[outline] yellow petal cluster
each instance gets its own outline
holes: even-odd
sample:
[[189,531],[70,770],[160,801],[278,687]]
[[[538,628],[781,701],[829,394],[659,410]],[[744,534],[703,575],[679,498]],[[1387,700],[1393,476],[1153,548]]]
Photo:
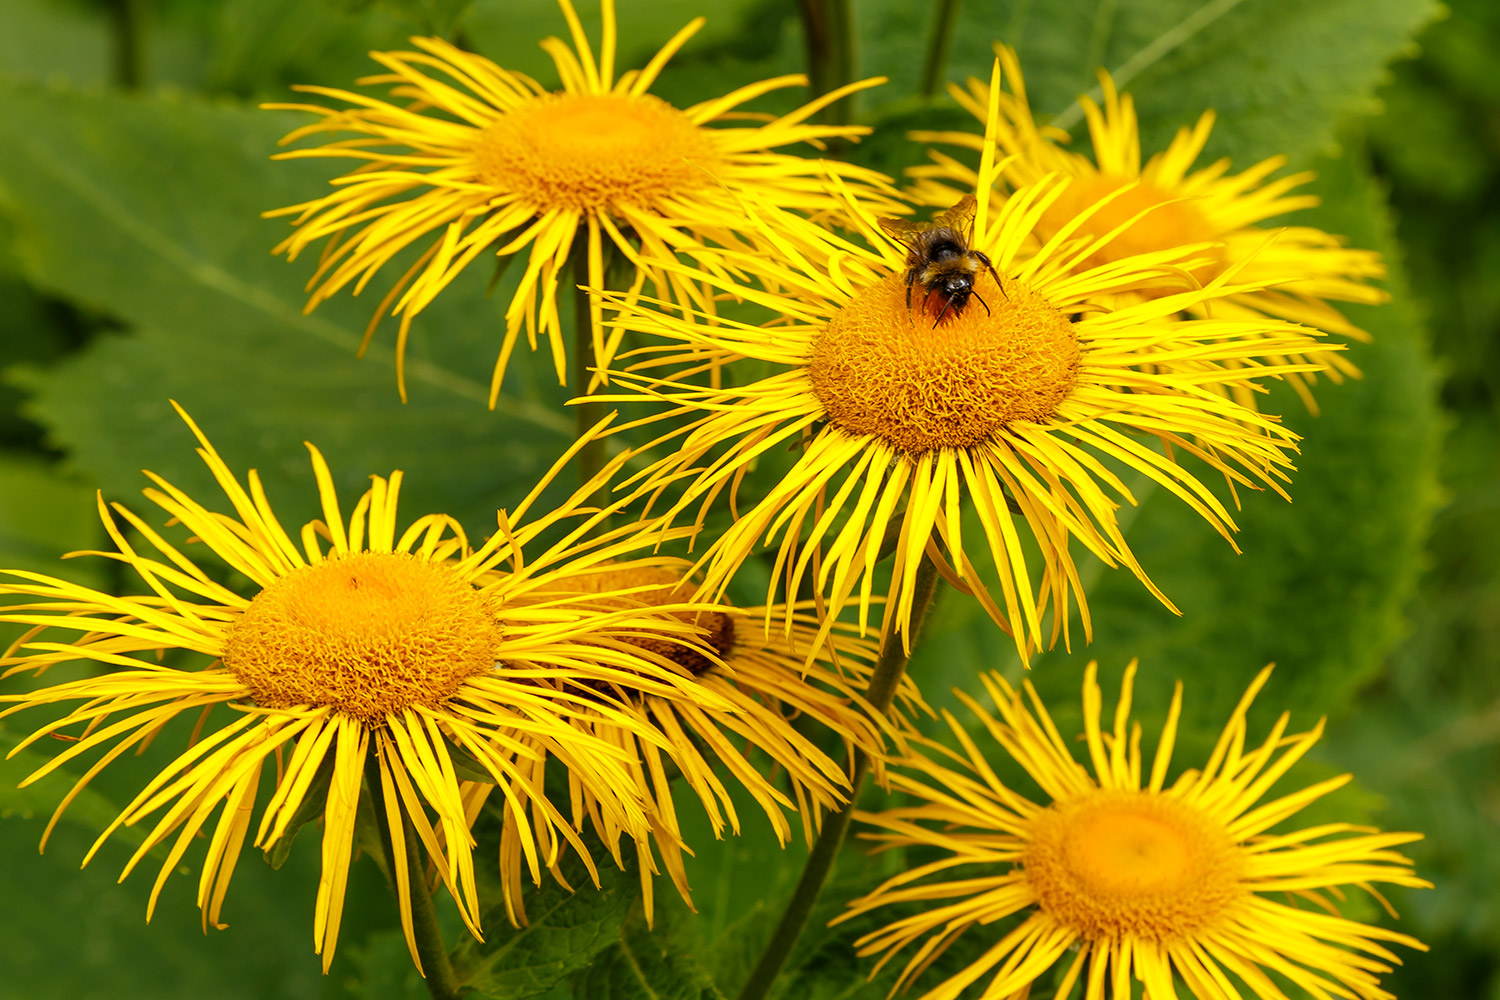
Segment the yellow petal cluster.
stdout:
[[[506,260],[526,252],[524,265],[506,311],[503,341],[490,380],[490,406],[494,407],[510,357],[523,332],[534,350],[539,336],[549,343],[559,382],[568,376],[558,295],[563,272],[571,260],[580,284],[615,287],[605,264],[613,252],[629,263],[627,288],[638,293],[647,283],[685,308],[712,306],[702,290],[663,271],[656,262],[699,242],[736,243],[743,223],[736,198],[751,192],[807,214],[827,214],[838,207],[819,176],[830,169],[883,211],[906,211],[883,174],[856,166],[812,160],[777,151],[786,146],[861,137],[869,128],[816,124],[811,120],[831,102],[884,81],[876,78],[847,85],[772,120],[746,125],[739,107],[770,92],[807,83],[802,75],[777,76],[680,110],[648,92],[668,61],[705,23],[698,17],[671,38],[644,67],[617,73],[614,0],[604,0],[597,55],[570,0],[558,0],[573,44],[552,37],[541,43],[556,65],[562,88],[552,92],[534,80],[438,38],[414,38],[415,50],[371,54],[388,72],[359,82],[389,87],[389,101],[355,91],[313,86],[298,87],[332,104],[271,104],[268,108],[312,113],[319,119],[286,135],[284,145],[322,136],[330,140],[280,153],[279,158],[352,160],[356,164],[322,197],[265,213],[291,219],[296,230],[275,248],[292,259],[320,242],[324,246],[309,284],[308,311],[343,289],[359,292],[388,266],[403,267],[377,308],[364,337],[366,346],[384,315],[398,314],[398,380],[404,397],[404,355],[413,319],[481,255]],[[595,301],[590,306],[594,355],[607,363],[618,341],[606,341]],[[424,247],[410,263],[393,264],[404,251]]]
[[[1012,1000],[1057,968],[1056,995],[1062,998],[1081,985],[1084,1000],[1128,1000],[1137,981],[1149,1000],[1175,998],[1174,980],[1200,1000],[1242,1000],[1235,979],[1260,1000],[1285,1000],[1272,973],[1315,995],[1391,1000],[1377,978],[1400,960],[1386,945],[1425,948],[1412,937],[1341,916],[1344,887],[1364,889],[1384,904],[1373,884],[1427,887],[1395,847],[1422,839],[1414,833],[1384,833],[1342,822],[1296,828],[1296,814],[1352,779],[1346,774],[1267,797],[1322,735],[1323,723],[1304,733],[1288,734],[1289,713],[1282,713],[1261,743],[1250,742],[1247,710],[1271,673],[1263,669],[1245,693],[1204,764],[1167,781],[1183,703],[1180,682],[1148,768],[1141,750],[1141,726],[1130,719],[1135,662],[1126,669],[1111,728],[1104,727],[1102,694],[1092,662],[1083,681],[1084,762],[1080,763],[1028,680],[1019,692],[997,673],[980,678],[995,711],[956,691],[981,726],[975,733],[944,712],[958,750],[929,739],[913,739],[913,754],[892,769],[891,786],[915,804],[855,814],[878,849],[931,848],[935,859],[903,871],[852,904],[841,920],[901,905],[918,909],[859,939],[862,954],[881,954],[876,970],[905,952],[898,988],[910,986],[961,936],[983,936],[987,946],[968,966],[917,994],[915,1000]],[[1016,792],[997,775],[1012,761],[1042,790],[1041,800]],[[988,736],[1002,752],[983,752],[975,736]]]

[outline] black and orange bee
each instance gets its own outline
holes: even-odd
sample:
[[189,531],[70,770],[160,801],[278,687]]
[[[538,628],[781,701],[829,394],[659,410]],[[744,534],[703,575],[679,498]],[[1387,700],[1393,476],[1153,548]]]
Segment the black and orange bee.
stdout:
[[976,205],[974,195],[965,195],[953,208],[938,214],[929,222],[924,223],[892,218],[879,218],[877,223],[888,237],[907,251],[906,263],[907,309],[911,308],[913,285],[919,285],[924,289],[923,308],[935,291],[947,296],[934,322],[935,328],[951,308],[955,316],[960,315],[972,296],[978,299],[989,314],[989,306],[973,287],[980,269],[988,269],[1004,295],[1003,283],[987,255],[971,247]]

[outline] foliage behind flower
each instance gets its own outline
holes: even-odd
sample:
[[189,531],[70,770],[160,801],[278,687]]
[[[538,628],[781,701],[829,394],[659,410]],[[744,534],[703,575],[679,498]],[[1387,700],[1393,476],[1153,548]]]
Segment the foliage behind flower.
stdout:
[[[1239,491],[1243,511],[1178,448],[1170,457],[1211,487],[1241,528],[1242,556],[1213,540],[1198,512],[1108,457],[1098,458],[1143,503],[1132,511],[1106,483],[1120,530],[1153,581],[1182,606],[1180,625],[1130,576],[1100,569],[1072,546],[1099,653],[1122,662],[1140,652],[1152,663],[1174,662],[1196,698],[1216,708],[1181,719],[1178,748],[1209,746],[1249,675],[1268,659],[1287,664],[1277,688],[1296,710],[1339,720],[1309,756],[1332,768],[1291,788],[1347,769],[1363,784],[1292,819],[1427,830],[1430,838],[1402,850],[1443,890],[1413,895],[1399,929],[1430,942],[1431,956],[1383,943],[1408,964],[1379,976],[1379,989],[1419,997],[1489,995],[1497,946],[1493,809],[1486,808],[1495,752],[1482,743],[1484,707],[1495,700],[1485,662],[1486,567],[1497,538],[1487,471],[1495,449],[1486,409],[1488,188],[1498,175],[1485,132],[1488,36],[1475,28],[1495,19],[1478,0],[1455,0],[1451,18],[1427,39],[1422,62],[1398,68],[1388,114],[1371,118],[1376,77],[1432,8],[1432,0],[1389,0],[1375,5],[1264,1],[1205,5],[1179,24],[1181,10],[1151,2],[1105,4],[1080,16],[1027,4],[858,5],[859,50],[838,48],[840,30],[812,19],[848,7],[842,0],[786,1],[694,10],[694,2],[621,5],[617,67],[643,67],[661,42],[698,12],[714,18],[646,89],[681,109],[803,68],[796,13],[806,18],[810,76],[833,90],[870,72],[890,73],[896,86],[831,105],[822,118],[875,125],[876,142],[829,144],[836,157],[889,172],[921,154],[907,128],[969,128],[972,165],[984,156],[977,132],[949,102],[929,100],[946,65],[953,79],[986,74],[990,38],[1018,44],[1024,53],[1035,123],[1084,120],[1076,99],[1095,64],[1109,65],[1123,95],[1098,99],[1104,130],[1128,154],[1137,112],[1145,154],[1136,161],[1143,174],[1174,132],[1209,106],[1218,110],[1209,146],[1232,151],[1238,170],[1287,153],[1292,169],[1261,177],[1246,193],[1289,202],[1315,192],[1323,201],[1286,217],[1301,227],[1347,235],[1391,265],[1391,305],[1343,307],[1336,296],[1323,299],[1374,336],[1337,359],[1357,364],[1365,378],[1316,387],[1321,418],[1288,420],[1299,445],[1294,506]],[[221,526],[249,520],[213,496],[195,456],[172,450],[182,429],[161,399],[175,396],[214,429],[214,444],[259,466],[264,490],[284,517],[308,497],[299,440],[328,447],[329,464],[347,469],[403,469],[400,505],[416,513],[444,511],[482,548],[496,508],[526,492],[572,438],[547,351],[513,351],[495,414],[474,414],[535,243],[485,263],[524,223],[450,277],[416,318],[405,379],[416,384],[411,406],[391,391],[384,350],[359,363],[354,346],[378,302],[422,253],[442,242],[446,224],[416,237],[375,273],[362,272],[342,287],[346,293],[368,277],[363,302],[335,293],[310,315],[298,316],[321,251],[352,247],[361,225],[313,242],[294,266],[265,253],[294,227],[256,218],[266,208],[308,202],[319,186],[358,163],[271,162],[275,140],[313,114],[264,114],[241,99],[279,100],[293,81],[345,89],[411,115],[426,136],[444,124],[484,131],[435,105],[422,106],[418,92],[439,84],[484,103],[441,66],[465,72],[460,57],[449,58],[403,40],[414,31],[548,82],[554,70],[534,41],[563,24],[550,0],[381,0],[296,5],[292,0],[199,4],[79,4],[42,0],[0,6],[0,337],[7,387],[0,390],[0,565],[68,578],[87,591],[134,604],[157,596],[130,567],[104,558],[56,563],[67,548],[111,548],[95,514],[93,483],[111,497],[133,493],[142,465],[226,517]],[[777,847],[799,823],[816,827],[819,813],[798,803],[798,784],[832,779],[787,731],[808,739],[840,773],[852,763],[845,742],[776,696],[800,683],[783,670],[733,670],[717,615],[735,617],[733,654],[758,654],[756,617],[784,612],[755,607],[777,551],[750,557],[728,591],[749,618],[705,608],[660,613],[672,638],[625,626],[576,642],[579,671],[596,669],[599,649],[623,659],[612,680],[576,673],[576,729],[622,754],[598,772],[648,789],[639,799],[647,839],[598,837],[587,786],[569,787],[567,768],[552,756],[521,781],[560,812],[559,867],[532,886],[516,816],[477,756],[445,737],[468,831],[484,940],[459,931],[458,906],[441,884],[448,870],[443,813],[425,804],[427,764],[406,766],[397,747],[388,789],[375,764],[365,771],[337,957],[321,981],[305,944],[339,736],[270,849],[277,874],[252,863],[220,908],[227,932],[199,936],[190,913],[164,896],[149,929],[129,917],[151,882],[113,885],[115,874],[176,800],[117,828],[84,873],[72,870],[88,845],[183,748],[214,738],[243,713],[216,706],[191,736],[199,710],[192,709],[108,757],[132,729],[57,764],[45,779],[18,789],[16,781],[140,709],[83,726],[54,727],[6,762],[0,775],[0,834],[9,831],[10,861],[0,871],[10,902],[0,918],[10,942],[1,992],[28,996],[93,995],[101,985],[122,997],[162,993],[163,971],[204,995],[299,1000],[322,992],[385,993],[417,982],[395,928],[407,905],[427,987],[437,997],[543,994],[592,1000],[644,989],[660,996],[736,995],[745,988],[744,961],[767,929],[779,901],[809,874],[798,846]],[[322,620],[331,636],[372,629],[406,667],[334,687],[350,718],[374,720],[416,678],[443,690],[444,678],[468,673],[494,641],[493,627],[412,630],[410,592],[438,591],[451,611],[488,594],[488,575],[467,581],[422,558],[355,551],[319,571],[305,588],[346,612],[357,609],[337,585],[357,581],[366,614]],[[816,913],[771,992],[743,999],[885,994],[888,983],[865,984],[853,942],[865,932],[955,900],[910,901],[825,929]],[[975,602],[940,589],[916,652],[913,675],[929,695],[1010,654]],[[1430,514],[1436,503],[1437,377],[1402,265],[1415,270],[1417,298],[1431,305],[1437,352],[1451,354],[1443,400],[1463,414],[1441,464],[1451,493],[1426,578],[1431,591],[1412,601]],[[800,444],[769,448],[744,465],[706,512],[699,553],[802,455]],[[142,518],[218,585],[279,615],[307,604],[278,582],[259,591],[162,512]],[[177,645],[120,654],[136,664],[64,663],[40,677],[6,678],[0,694],[153,667],[188,673],[213,662]],[[779,629],[764,640],[767,661],[805,663],[828,601],[812,584],[822,569],[817,553],[803,575],[790,639]],[[853,668],[865,664],[872,642],[833,627],[805,679],[836,699],[820,670],[846,680],[851,695],[882,702]],[[966,930],[907,993],[913,997],[960,972],[1025,915]],[[688,736],[661,742],[612,733],[597,718],[611,703],[620,711],[663,707]],[[164,893],[197,889],[209,849],[229,851],[237,817],[216,847],[217,807],[172,869],[192,871]],[[833,910],[895,873],[901,851],[865,863],[839,863]],[[651,889],[650,867],[679,856],[698,914],[690,918],[674,891],[657,892],[655,928],[647,928],[642,895]],[[640,271],[601,223],[601,286],[628,296]],[[356,85],[369,50],[391,54],[396,66],[372,70],[416,73],[410,95]],[[37,706],[0,721],[1,744],[85,706],[84,701]],[[1097,252],[1105,255],[1192,215],[1162,202]],[[983,524],[961,497],[962,533],[980,579],[997,585]],[[417,145],[336,148],[341,139],[377,142],[377,135],[321,133],[295,144],[370,156],[420,155]],[[880,617],[899,530],[887,531],[874,555],[869,627]],[[782,369],[763,360],[697,359],[739,386]],[[923,405],[945,402],[949,433],[984,411],[982,397],[928,392]],[[742,836],[717,840],[688,777],[708,789],[726,829],[732,822],[720,786],[741,819]],[[778,112],[800,104],[790,90],[730,110],[710,130],[774,119],[741,109],[774,105]],[[585,223],[563,238],[578,251],[558,276],[565,292],[589,279]],[[1084,227],[1125,222],[1141,206],[1145,184],[1103,205]],[[688,289],[705,297],[690,319],[747,318],[721,288]],[[281,789],[296,739],[264,760],[256,802]],[[595,347],[593,324],[579,324],[568,378],[582,389]],[[679,273],[663,268],[638,286],[680,315]],[[1046,703],[1064,733],[1082,729],[1076,691],[1051,693]],[[42,858],[31,851],[47,815],[85,775]],[[109,515],[136,552],[181,570],[119,513]],[[409,820],[401,776],[410,780],[437,845],[436,855]],[[593,515],[561,522],[523,546],[527,562]],[[654,661],[679,680],[671,700],[629,666]],[[110,87],[100,42],[112,34],[130,88]],[[567,293],[555,306],[565,344],[575,313],[589,314],[590,298]],[[1160,289],[1102,293],[1115,310],[1130,295],[1176,294],[1190,287],[1167,271]],[[764,253],[768,261],[816,254],[794,231]],[[913,400],[898,380],[865,384],[863,401]],[[1370,921],[1378,904],[1360,892],[1336,904],[1346,917]],[[248,645],[273,649],[274,629],[237,627],[237,658]],[[1042,571],[1027,518],[1009,510],[1033,574]],[[406,849],[409,896],[383,879],[395,850]],[[447,668],[413,651],[438,634],[456,654]],[[946,208],[978,178],[950,176],[933,207]],[[154,877],[190,821],[159,843],[146,859]],[[1066,952],[1029,995],[1040,1000],[1069,971]],[[1196,273],[1201,284],[1223,263],[1224,249],[1205,246]],[[57,626],[29,638],[74,647],[86,635]],[[1273,192],[1280,174],[1317,168],[1309,185]],[[680,360],[640,373],[699,383]],[[938,352],[960,339],[946,316],[926,347]],[[536,274],[534,345],[542,322],[547,263]],[[84,591],[57,600],[0,594],[0,604],[45,603],[53,612]],[[1103,200],[1075,184],[1051,210]],[[750,218],[725,247],[739,252],[759,242]],[[382,163],[385,173],[432,178],[438,167]],[[1289,394],[1253,393],[1265,413],[1286,412]],[[304,94],[312,105],[369,113],[371,106]],[[544,590],[503,592],[533,616]],[[436,192],[424,181],[368,211]],[[610,557],[685,570],[644,550]],[[395,801],[406,842],[392,841],[385,803]],[[823,812],[817,854],[845,814]],[[339,478],[339,492],[352,502],[371,483]],[[931,567],[919,564],[915,603],[925,605]],[[986,277],[971,322],[996,304]],[[595,43],[601,4],[579,5]],[[1059,653],[1034,661],[1038,672],[1070,669]],[[678,811],[680,842],[671,840],[664,787]],[[550,821],[524,809],[521,827],[545,832]],[[862,354],[826,357],[858,376]],[[784,719],[755,716],[751,726],[731,711],[770,712],[778,703]],[[24,627],[0,621],[0,653]],[[1240,274],[1269,259],[1293,233],[1284,233]],[[580,836],[602,888],[563,830]],[[524,905],[531,923],[516,927],[504,909]],[[585,70],[575,43],[549,42]],[[389,308],[420,282],[421,270],[386,302]],[[1229,390],[1241,404],[1263,378]],[[693,686],[731,702],[709,709]],[[678,253],[706,268],[730,259]],[[374,584],[404,581],[383,603]],[[485,279],[501,289],[499,305],[484,300]],[[211,603],[166,584],[188,606]],[[254,841],[261,813],[250,811],[246,841]],[[917,50],[930,37],[917,92]],[[558,482],[532,508],[551,510]],[[915,862],[933,860],[940,849],[918,847]],[[642,236],[614,220],[631,248]],[[827,507],[808,511],[803,537]],[[682,339],[662,355],[693,353]],[[646,783],[660,759],[663,784]],[[769,804],[745,790],[766,785]]]

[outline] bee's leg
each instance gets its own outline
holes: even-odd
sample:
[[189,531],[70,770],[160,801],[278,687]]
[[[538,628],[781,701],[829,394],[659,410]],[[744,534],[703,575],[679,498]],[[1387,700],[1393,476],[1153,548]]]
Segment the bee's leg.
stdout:
[[951,293],[934,322],[933,328],[936,329],[941,320],[953,304],[958,293]]
[[928,308],[931,296],[934,290],[932,286],[924,286],[924,294],[921,303],[922,311],[926,312]]
[[1002,293],[1002,295],[1008,299],[1008,293],[1006,293],[1000,276],[994,267],[991,261],[985,253],[976,250],[972,252],[989,271],[994,278],[998,287]]
[[906,308],[909,314],[911,308],[912,287],[914,283],[915,275],[915,271],[908,270],[905,281],[906,287]]
[[992,313],[988,306],[986,301],[975,290],[971,290],[970,294],[975,298],[979,300],[981,304],[985,308],[987,315],[992,315]]

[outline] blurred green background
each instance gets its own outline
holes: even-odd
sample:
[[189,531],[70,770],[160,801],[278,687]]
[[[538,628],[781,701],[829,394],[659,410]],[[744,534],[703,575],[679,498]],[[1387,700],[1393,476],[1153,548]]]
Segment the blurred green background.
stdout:
[[[1179,675],[1189,688],[1180,766],[1192,763],[1261,664],[1280,664],[1253,718],[1263,726],[1284,707],[1300,729],[1328,714],[1331,727],[1302,783],[1348,768],[1359,781],[1328,808],[1340,816],[1428,834],[1411,852],[1437,889],[1394,896],[1405,929],[1431,945],[1386,982],[1398,997],[1500,998],[1500,519],[1500,79],[1500,7],[1486,0],[1047,0],[962,1],[943,78],[987,75],[992,40],[1017,46],[1037,111],[1064,112],[1101,66],[1129,69],[1148,153],[1210,106],[1220,115],[1208,152],[1244,167],[1275,153],[1318,171],[1323,207],[1298,217],[1388,255],[1392,303],[1351,312],[1377,339],[1350,352],[1366,378],[1318,391],[1323,414],[1310,418],[1285,391],[1269,405],[1307,438],[1290,505],[1263,495],[1246,496],[1240,557],[1176,506],[1149,495],[1130,521],[1130,544],[1185,614],[1177,620],[1121,573],[1094,583],[1095,647],[1043,656],[1032,674],[1068,732],[1085,659],[1099,657],[1108,689],[1130,656],[1143,658],[1137,701],[1150,733]],[[300,82],[344,86],[373,68],[365,53],[432,30],[546,81],[553,74],[534,40],[566,30],[552,0],[2,0],[0,13],[0,565],[67,575],[106,588],[127,586],[107,566],[57,562],[59,552],[101,546],[93,491],[129,502],[148,467],[206,499],[209,481],[165,400],[181,400],[237,470],[258,466],[286,522],[316,516],[302,439],[318,443],[350,497],[375,473],[406,469],[405,511],[445,510],[481,530],[569,443],[573,426],[545,355],[517,354],[497,413],[482,404],[504,309],[475,268],[422,316],[409,355],[410,404],[396,398],[388,328],[364,361],[352,356],[373,301],[341,296],[303,317],[301,286],[311,266],[269,257],[285,226],[258,213],[315,196],[331,173],[324,165],[267,161],[296,116],[255,109]],[[317,853],[305,842],[279,873],[244,858],[229,899],[230,930],[202,938],[187,877],[169,887],[153,927],[141,924],[148,879],[113,884],[127,850],[113,846],[82,874],[76,862],[153,761],[116,764],[39,859],[34,849],[58,786],[14,791],[36,757],[0,765],[0,997],[421,997],[383,887],[368,865],[357,866],[337,963],[324,979],[309,946]],[[710,23],[665,73],[656,92],[684,106],[759,78],[807,68],[802,22],[794,0],[621,0],[622,65],[637,65],[693,15]],[[703,844],[694,872],[699,917],[666,923],[661,940],[697,942],[696,997],[733,987],[800,864],[798,851],[776,852],[761,824],[739,841]],[[894,173],[923,160],[907,129],[973,126],[947,97],[919,92],[936,5],[852,0],[858,73],[891,77],[853,112],[877,132],[847,155]],[[911,670],[936,705],[982,668],[1012,669],[1003,640],[966,599],[945,595]],[[863,997],[845,933],[810,935],[782,997]],[[605,958],[555,995],[629,997]],[[598,3],[580,3],[585,24],[596,33]],[[26,719],[0,724],[0,743],[13,739]]]

